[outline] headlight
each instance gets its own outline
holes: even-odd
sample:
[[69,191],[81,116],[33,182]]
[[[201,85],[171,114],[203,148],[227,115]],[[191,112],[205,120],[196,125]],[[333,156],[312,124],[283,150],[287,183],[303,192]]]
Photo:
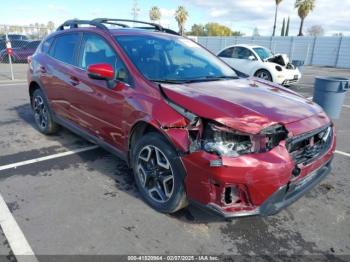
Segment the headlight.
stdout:
[[275,69],[278,71],[282,71],[282,67],[277,65],[276,67],[275,65]]
[[252,153],[259,153],[268,151],[279,145],[281,141],[286,139],[288,134],[287,130],[281,125],[276,125],[270,126],[264,129],[258,134],[254,135],[244,134],[236,131],[217,123],[209,122],[206,126],[204,131],[202,143],[203,149],[207,152],[216,154],[220,156],[237,157],[241,155]]
[[212,123],[207,123],[204,133],[203,146],[204,150],[210,153],[214,153],[221,156],[237,157],[243,154],[247,154],[252,152],[252,143],[249,135],[240,134],[230,129],[220,125]]

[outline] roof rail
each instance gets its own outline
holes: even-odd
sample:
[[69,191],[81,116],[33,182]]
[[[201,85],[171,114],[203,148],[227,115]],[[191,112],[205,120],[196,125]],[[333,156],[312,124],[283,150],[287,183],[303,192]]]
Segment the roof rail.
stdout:
[[178,33],[172,30],[167,28],[163,28],[161,25],[149,22],[140,21],[136,20],[122,19],[97,18],[96,19],[90,20],[77,20],[79,19],[68,20],[58,27],[56,31],[60,31],[65,30],[65,27],[74,28],[78,28],[78,25],[90,25],[95,26],[95,27],[105,31],[109,31],[109,29],[103,24],[116,25],[125,28],[129,28],[129,26],[128,25],[123,23],[124,22],[128,22],[142,24],[147,25],[149,26],[133,27],[136,28],[148,30],[152,29],[158,31],[168,33],[168,34],[179,35]]
[[127,25],[119,22],[129,22],[134,23],[143,24],[151,26],[152,27],[136,27],[134,28],[147,29],[153,29],[157,31],[165,32],[170,34],[179,35],[178,33],[170,29],[164,28],[160,25],[155,23],[141,21],[137,20],[121,19],[117,19],[101,18],[97,18],[91,21],[96,22],[102,24],[106,24],[117,25],[123,27],[130,27]]
[[93,20],[78,20],[74,19],[72,20],[68,20],[63,23],[63,24],[58,27],[56,31],[66,30],[65,29],[65,27],[76,28],[78,28],[78,25],[91,25],[96,27],[97,28],[108,31],[108,28],[104,25]]

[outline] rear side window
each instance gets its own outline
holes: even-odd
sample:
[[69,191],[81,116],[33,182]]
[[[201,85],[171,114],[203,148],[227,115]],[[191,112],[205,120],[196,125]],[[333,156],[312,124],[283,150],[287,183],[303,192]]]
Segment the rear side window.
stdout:
[[250,55],[255,57],[253,53],[248,49],[244,47],[235,47],[233,51],[232,57],[234,58],[241,59],[248,59]]
[[53,41],[53,38],[48,38],[50,39],[45,40],[42,45],[41,50],[43,53],[48,54],[50,48]]
[[56,59],[66,63],[74,65],[75,63],[75,50],[79,42],[80,35],[76,34],[65,34],[67,35],[62,35],[57,37],[52,51],[50,51],[50,54]]

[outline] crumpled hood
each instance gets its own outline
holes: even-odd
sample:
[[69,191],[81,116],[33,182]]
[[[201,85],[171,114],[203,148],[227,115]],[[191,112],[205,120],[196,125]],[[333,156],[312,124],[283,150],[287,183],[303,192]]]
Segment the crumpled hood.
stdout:
[[290,66],[290,61],[287,55],[285,54],[275,54],[275,55],[267,59],[265,62],[269,62],[275,64],[277,64],[286,68],[289,64]]
[[174,85],[172,84],[162,84],[163,91],[170,100],[197,115],[201,117],[214,120],[227,126],[243,132],[248,132],[254,134],[259,133],[263,128],[277,123],[286,124],[298,121],[313,116],[318,115],[322,118],[326,117],[320,107],[311,101],[306,99],[292,91],[272,84],[266,84],[262,81],[253,79],[238,79],[234,80],[216,81]]

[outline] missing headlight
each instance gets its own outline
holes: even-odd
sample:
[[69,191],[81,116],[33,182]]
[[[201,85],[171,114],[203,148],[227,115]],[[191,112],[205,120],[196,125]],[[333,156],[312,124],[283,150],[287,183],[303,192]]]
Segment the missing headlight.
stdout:
[[252,153],[252,143],[249,135],[240,134],[230,129],[215,123],[208,123],[205,128],[204,131],[202,145],[204,150],[208,152],[216,154],[222,156],[236,157],[243,154]]
[[266,137],[265,141],[266,143],[264,146],[265,150],[270,150],[278,145],[281,141],[286,139],[288,136],[288,131],[286,130],[284,126],[278,124],[276,125],[275,125],[268,127],[261,131],[261,134],[265,136]]

